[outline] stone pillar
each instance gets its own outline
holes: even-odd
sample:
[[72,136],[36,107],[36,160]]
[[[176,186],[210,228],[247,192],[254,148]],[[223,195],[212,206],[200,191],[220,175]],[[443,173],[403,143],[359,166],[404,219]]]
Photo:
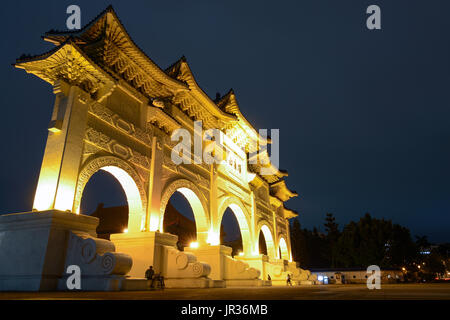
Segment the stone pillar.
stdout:
[[78,87],[69,85],[62,81],[53,88],[56,95],[55,104],[52,120],[49,129],[49,133],[46,146],[35,196],[33,206],[37,210],[44,210],[55,209],[63,211],[72,211],[74,202],[75,191],[79,170],[82,153],[88,106],[89,95]]
[[163,230],[162,219],[160,212],[162,191],[162,166],[164,154],[163,153],[163,146],[161,141],[159,137],[153,134],[152,145],[152,151],[150,173],[147,211],[146,230],[151,231]]
[[289,220],[287,219],[285,219],[286,227],[286,237],[288,249],[289,259],[290,262],[294,261],[292,259],[291,242],[290,227]]
[[218,205],[217,193],[218,185],[217,181],[218,177],[218,173],[217,164],[212,164],[210,167],[210,209],[209,207],[210,213],[210,221],[211,225],[207,241],[210,245],[214,246],[218,246],[220,243],[220,235],[221,221],[218,220],[220,215]]

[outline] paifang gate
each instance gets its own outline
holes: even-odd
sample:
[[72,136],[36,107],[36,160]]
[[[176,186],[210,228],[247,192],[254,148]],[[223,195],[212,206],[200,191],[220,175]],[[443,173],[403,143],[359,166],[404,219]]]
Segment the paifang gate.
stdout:
[[[269,275],[273,284],[284,282],[288,272],[299,281],[307,281],[310,273],[299,269],[292,260],[289,230],[289,219],[297,216],[296,212],[285,207],[284,202],[297,195],[288,189],[283,178],[288,175],[271,163],[267,151],[261,153],[261,147],[271,141],[259,134],[241,112],[233,89],[214,100],[206,95],[198,85],[185,58],[179,60],[164,70],[159,67],[134,43],[112,8],[108,8],[80,30],[67,32],[50,31],[42,37],[56,46],[53,50],[38,56],[28,56],[18,59],[15,66],[44,80],[54,87],[55,102],[33,206],[33,213],[56,211],[69,215],[82,215],[80,204],[84,188],[92,175],[101,169],[113,175],[125,191],[129,209],[128,232],[110,236],[116,250],[132,258],[132,265],[129,275],[142,278],[147,267],[152,264],[174,286],[208,287],[216,280],[215,286],[228,285],[267,285]],[[201,121],[203,130],[218,129],[226,156],[221,163],[208,164],[203,161],[175,164],[171,159],[172,150],[179,143],[170,138],[175,130],[182,128],[194,135],[194,121]],[[170,198],[177,190],[186,197],[194,213],[198,245],[181,252],[175,249],[176,237],[163,231],[164,212]],[[231,249],[220,244],[220,228],[224,211],[231,208],[238,221],[243,243],[243,255],[231,258]],[[260,254],[259,237],[262,232],[265,241],[268,255]],[[248,161],[254,153],[265,161]]]

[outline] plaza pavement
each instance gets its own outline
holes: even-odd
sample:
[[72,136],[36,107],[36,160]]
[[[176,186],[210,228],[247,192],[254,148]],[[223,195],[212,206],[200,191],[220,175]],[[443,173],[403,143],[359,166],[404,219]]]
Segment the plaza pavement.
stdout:
[[381,290],[370,290],[364,285],[325,285],[309,286],[279,287],[241,288],[188,289],[171,289],[148,291],[94,292],[0,292],[0,300],[117,300],[406,300],[450,300],[450,283],[436,283],[434,284],[382,284]]

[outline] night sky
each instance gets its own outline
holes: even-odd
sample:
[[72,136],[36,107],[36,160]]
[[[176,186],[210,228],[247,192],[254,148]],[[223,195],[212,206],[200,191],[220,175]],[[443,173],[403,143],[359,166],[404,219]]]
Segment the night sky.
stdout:
[[[135,42],[163,69],[185,55],[201,87],[213,98],[217,92],[225,93],[233,87],[243,114],[257,128],[279,128],[281,140],[281,168],[289,171],[288,186],[299,193],[299,197],[288,201],[287,206],[299,212],[301,224],[305,227],[322,226],[326,211],[334,213],[340,226],[369,212],[375,217],[390,219],[411,229],[413,235],[428,235],[431,241],[450,241],[450,44],[450,2],[446,0],[408,0],[382,1],[377,0],[215,1],[58,1],[2,2],[0,21],[2,33],[0,56],[0,72],[2,120],[1,124],[2,148],[0,186],[0,213],[30,211],[44,150],[54,99],[51,85],[10,65],[21,55],[42,53],[54,47],[39,37],[50,29],[65,29],[66,9],[71,3],[81,6],[83,26],[111,3]],[[371,3],[381,6],[382,30],[371,31],[366,28],[366,9]]]

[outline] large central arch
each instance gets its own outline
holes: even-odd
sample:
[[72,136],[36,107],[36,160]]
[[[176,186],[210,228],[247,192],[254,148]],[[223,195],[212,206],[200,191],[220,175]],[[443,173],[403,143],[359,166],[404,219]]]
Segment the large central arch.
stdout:
[[250,255],[252,251],[252,236],[250,226],[250,222],[248,219],[250,215],[242,202],[235,197],[231,196],[224,199],[219,207],[219,212],[220,214],[218,219],[217,230],[220,230],[220,228],[224,214],[227,208],[230,208],[234,214],[238,222],[239,227],[242,239],[243,251],[245,255]]
[[197,242],[201,244],[206,244],[209,231],[210,220],[207,214],[208,210],[207,209],[206,200],[201,192],[193,182],[182,178],[168,183],[167,185],[162,193],[160,211],[159,230],[163,230],[163,223],[165,211],[168,201],[175,192],[180,192],[188,201],[192,209],[194,215],[197,233]]
[[146,195],[143,184],[134,169],[125,161],[119,158],[112,156],[105,156],[96,158],[90,161],[84,166],[80,172],[77,184],[73,211],[78,214],[80,213],[81,198],[85,187],[90,178],[99,170],[103,170],[115,177],[122,187],[126,196],[129,209],[129,218],[128,229],[131,231],[142,231],[144,227],[146,214],[144,209],[146,206]]

